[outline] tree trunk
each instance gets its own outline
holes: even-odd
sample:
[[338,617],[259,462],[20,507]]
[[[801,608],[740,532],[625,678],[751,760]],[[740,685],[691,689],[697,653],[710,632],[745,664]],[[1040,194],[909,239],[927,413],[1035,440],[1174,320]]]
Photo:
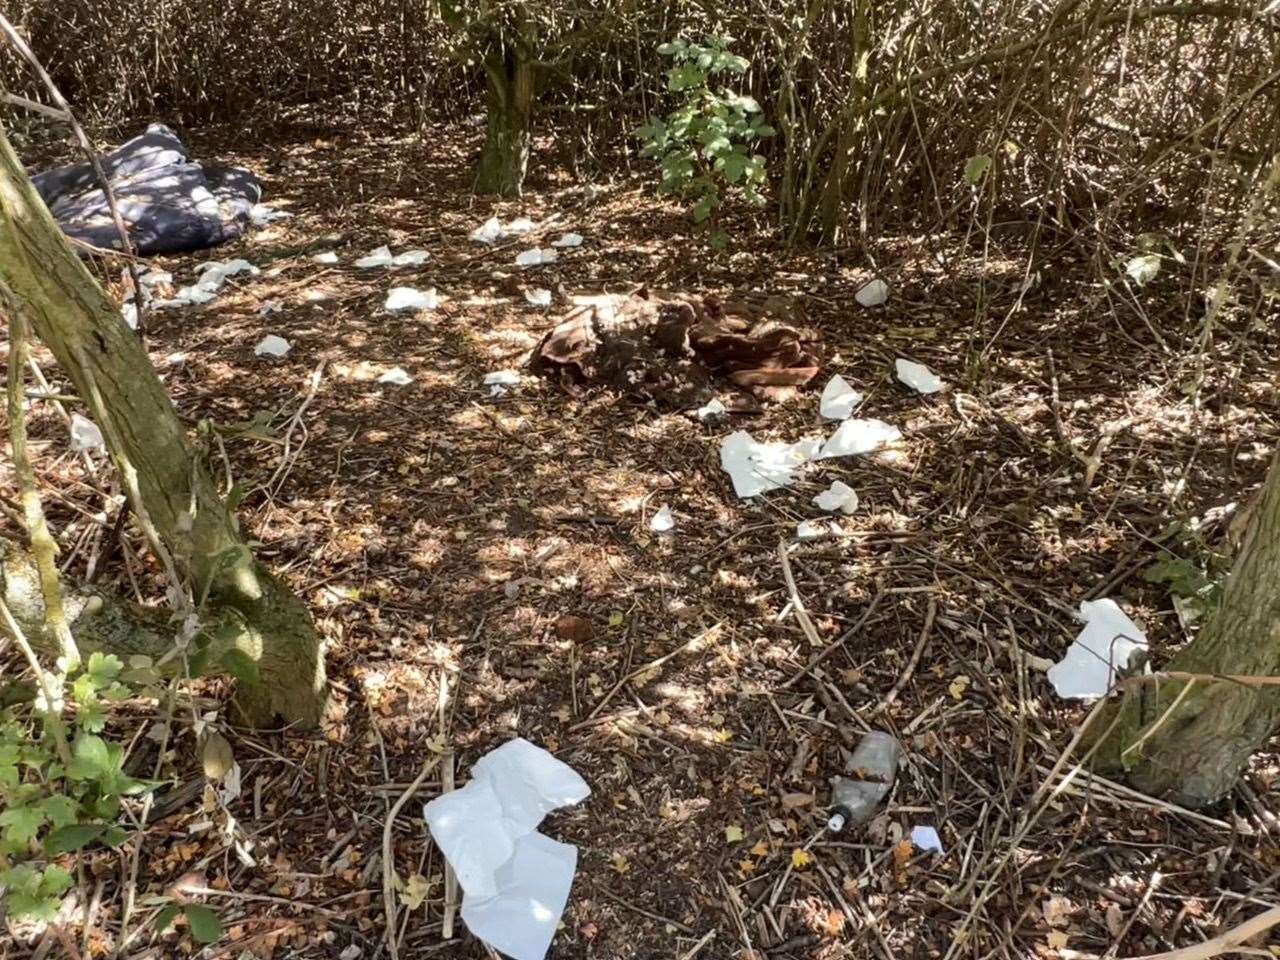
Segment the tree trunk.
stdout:
[[[1280,688],[1248,687],[1224,679],[1149,683],[1132,687],[1114,707],[1093,722],[1099,737],[1113,721],[1116,727],[1101,745],[1094,764],[1103,771],[1125,775],[1138,789],[1194,807],[1217,801],[1231,789],[1253,753],[1269,739],[1280,721]],[[1170,662],[1168,670],[1200,674],[1265,676],[1280,673],[1280,503],[1280,458],[1277,454],[1252,515],[1238,557],[1225,584],[1221,603],[1198,636]]]
[[486,140],[480,157],[475,180],[475,192],[511,198],[521,196],[530,151],[531,133],[531,117],[534,100],[534,66],[514,48],[509,48],[501,59],[495,58],[485,62],[487,85],[487,113]]
[[36,333],[54,355],[107,437],[108,447],[124,477],[135,477],[141,500],[159,538],[190,577],[195,598],[208,598],[201,619],[217,622],[233,614],[242,625],[234,644],[256,661],[261,683],[241,682],[237,700],[254,723],[267,724],[277,715],[304,725],[319,722],[326,690],[322,651],[307,609],[289,589],[257,564],[239,534],[237,523],[218,495],[209,473],[188,447],[183,426],[139,340],[68,244],[31,184],[0,127],[0,280],[30,319]]

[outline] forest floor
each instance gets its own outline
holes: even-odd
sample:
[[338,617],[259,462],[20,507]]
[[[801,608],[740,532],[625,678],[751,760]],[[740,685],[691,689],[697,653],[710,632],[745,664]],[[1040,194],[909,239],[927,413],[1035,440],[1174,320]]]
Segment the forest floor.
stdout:
[[[194,873],[225,895],[208,896],[228,930],[206,957],[385,957],[381,859],[386,814],[430,756],[453,750],[461,783],[480,754],[519,734],[553,751],[591,784],[588,801],[550,816],[542,830],[579,848],[579,870],[551,958],[1130,957],[1197,942],[1269,905],[1279,860],[1275,755],[1259,756],[1239,791],[1217,808],[1193,813],[1055,766],[1085,709],[1055,696],[1042,671],[1073,639],[1080,600],[1112,596],[1147,630],[1157,663],[1185,637],[1166,587],[1145,577],[1154,562],[1223,550],[1231,512],[1261,481],[1277,432],[1278,331],[1238,330],[1208,360],[1209,380],[1198,412],[1186,399],[1198,318],[1185,316],[1179,280],[1160,278],[1142,293],[1145,315],[1064,249],[1062,269],[1041,274],[1022,297],[1021,233],[983,249],[946,235],[879,241],[876,265],[893,289],[885,307],[859,308],[852,294],[874,274],[865,251],[795,252],[741,223],[720,252],[636,172],[585,186],[553,162],[536,170],[523,201],[495,204],[468,194],[474,127],[394,137],[355,128],[292,132],[250,149],[231,131],[185,132],[197,153],[243,163],[264,177],[266,202],[295,214],[215,252],[157,261],[184,285],[200,260],[245,257],[263,272],[234,278],[207,307],[156,311],[146,342],[183,416],[219,425],[211,463],[246,492],[240,514],[261,555],[309,601],[328,646],[331,714],[319,732],[248,732],[224,709],[243,787],[226,809],[204,809],[192,732],[183,732],[145,844],[140,896]],[[822,373],[799,397],[714,425],[599,390],[576,397],[525,370],[532,349],[577,293],[625,292],[640,284],[706,295],[748,290],[799,295],[821,340]],[[816,397],[834,372],[868,394],[861,413],[899,425],[905,439],[877,456],[824,461],[788,490],[740,501],[719,466],[719,440],[739,428],[764,441],[823,435]],[[486,955],[459,920],[454,942],[441,942],[442,862],[429,841],[420,806],[441,788],[434,773],[394,823],[395,869],[426,897],[402,918],[401,958]],[[842,746],[868,726],[895,732],[907,750],[891,800],[871,825],[834,838],[822,829]],[[32,417],[40,468],[59,485],[49,510],[73,540],[95,500],[65,448],[65,429],[47,409]],[[838,477],[862,498],[837,537],[796,544],[796,521],[819,515],[810,498]],[[106,889],[88,953],[102,955],[118,920],[119,859],[104,854],[91,867]],[[534,234],[486,248],[467,235],[492,214],[544,223]],[[382,307],[391,286],[435,287],[445,300],[436,311],[390,315]],[[431,252],[421,267],[359,271],[351,262],[381,244]],[[893,379],[896,356],[928,363],[950,389],[924,398]],[[520,271],[514,255],[573,230],[587,239],[551,265]],[[134,941],[130,957],[185,955],[191,944],[184,928]],[[820,644],[805,638],[782,570],[781,542]],[[127,703],[116,720],[128,736],[155,721],[155,703]],[[521,368],[520,385],[495,399],[481,383],[487,372]],[[898,842],[920,824],[938,829],[941,856]],[[255,357],[254,344],[271,332],[293,343],[281,360]],[[677,518],[671,535],[652,534],[648,520],[665,503]],[[549,310],[526,304],[525,287],[555,291]],[[394,366],[414,378],[406,387],[376,382]],[[155,745],[142,738],[134,761],[149,771]],[[99,578],[130,584],[119,561]],[[225,701],[223,685],[207,680],[201,695]],[[1100,465],[1087,485],[1083,459],[1098,452]],[[340,262],[321,266],[311,255],[331,248]],[[1031,804],[1039,788],[1060,786],[1049,802]]]

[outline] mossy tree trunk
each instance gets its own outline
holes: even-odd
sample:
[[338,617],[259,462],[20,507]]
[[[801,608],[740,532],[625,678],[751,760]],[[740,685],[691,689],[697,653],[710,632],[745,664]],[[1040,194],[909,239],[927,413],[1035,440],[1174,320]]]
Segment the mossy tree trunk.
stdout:
[[[1182,682],[1164,681],[1133,686],[1112,709],[1095,720],[1093,729],[1101,734],[1115,721],[1115,727],[1099,749],[1094,765],[1104,771],[1124,775],[1140,790],[1190,806],[1202,806],[1219,799],[1231,789],[1253,753],[1271,737],[1280,722],[1280,687],[1249,687],[1229,680],[1201,680]],[[1253,512],[1238,556],[1225,585],[1221,603],[1197,637],[1168,664],[1168,670],[1199,674],[1272,677],[1280,672],[1280,457],[1278,453]]]
[[475,181],[475,192],[511,198],[521,196],[530,153],[532,114],[535,98],[535,65],[521,53],[518,45],[504,47],[501,55],[494,55],[485,60],[487,93],[486,140],[480,156]]
[[73,384],[107,437],[108,447],[123,476],[134,476],[141,500],[160,540],[190,578],[195,598],[208,598],[200,616],[213,623],[237,623],[231,642],[258,663],[259,683],[241,681],[237,700],[253,722],[266,725],[278,715],[304,725],[318,722],[327,691],[321,645],[306,607],[285,585],[256,563],[203,463],[191,452],[183,426],[140,341],[70,247],[29,180],[0,127],[0,280]]

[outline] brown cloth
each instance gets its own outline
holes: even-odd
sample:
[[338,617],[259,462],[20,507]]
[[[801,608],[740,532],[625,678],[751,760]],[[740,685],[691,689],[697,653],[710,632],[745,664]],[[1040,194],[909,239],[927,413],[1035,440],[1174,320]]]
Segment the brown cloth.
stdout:
[[717,375],[763,399],[782,399],[817,375],[820,365],[815,353],[816,335],[801,326],[802,312],[797,302],[784,296],[748,297],[724,301],[711,297],[640,290],[628,296],[577,297],[577,305],[546,335],[535,352],[532,365],[541,374],[557,377],[564,388],[576,394],[589,384],[602,384],[626,393],[645,395],[666,405],[682,406],[703,402],[715,392],[713,377]]

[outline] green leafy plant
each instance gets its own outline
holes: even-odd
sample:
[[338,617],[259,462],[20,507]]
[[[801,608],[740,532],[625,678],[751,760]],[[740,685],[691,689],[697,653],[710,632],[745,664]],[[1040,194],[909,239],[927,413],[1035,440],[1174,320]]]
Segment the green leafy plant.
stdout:
[[718,91],[711,86],[718,77],[744,75],[750,63],[728,49],[729,38],[715,36],[704,45],[680,38],[659,46],[659,52],[670,57],[674,64],[667,72],[667,89],[679,102],[664,118],[655,118],[635,132],[644,144],[640,155],[656,160],[661,172],[660,191],[689,201],[692,218],[698,223],[711,223],[713,242],[722,246],[728,239],[719,226],[718,212],[726,194],[734,194],[757,206],[766,202],[761,191],[766,182],[766,160],[751,148],[762,139],[774,135],[774,129],[763,121],[761,108],[753,98],[722,87]]
[[1148,583],[1168,585],[1175,609],[1185,627],[1189,627],[1204,620],[1216,607],[1221,599],[1222,587],[1230,565],[1228,557],[1210,548],[1195,531],[1182,530],[1180,540],[1181,555],[1171,552],[1145,569],[1143,576]]

